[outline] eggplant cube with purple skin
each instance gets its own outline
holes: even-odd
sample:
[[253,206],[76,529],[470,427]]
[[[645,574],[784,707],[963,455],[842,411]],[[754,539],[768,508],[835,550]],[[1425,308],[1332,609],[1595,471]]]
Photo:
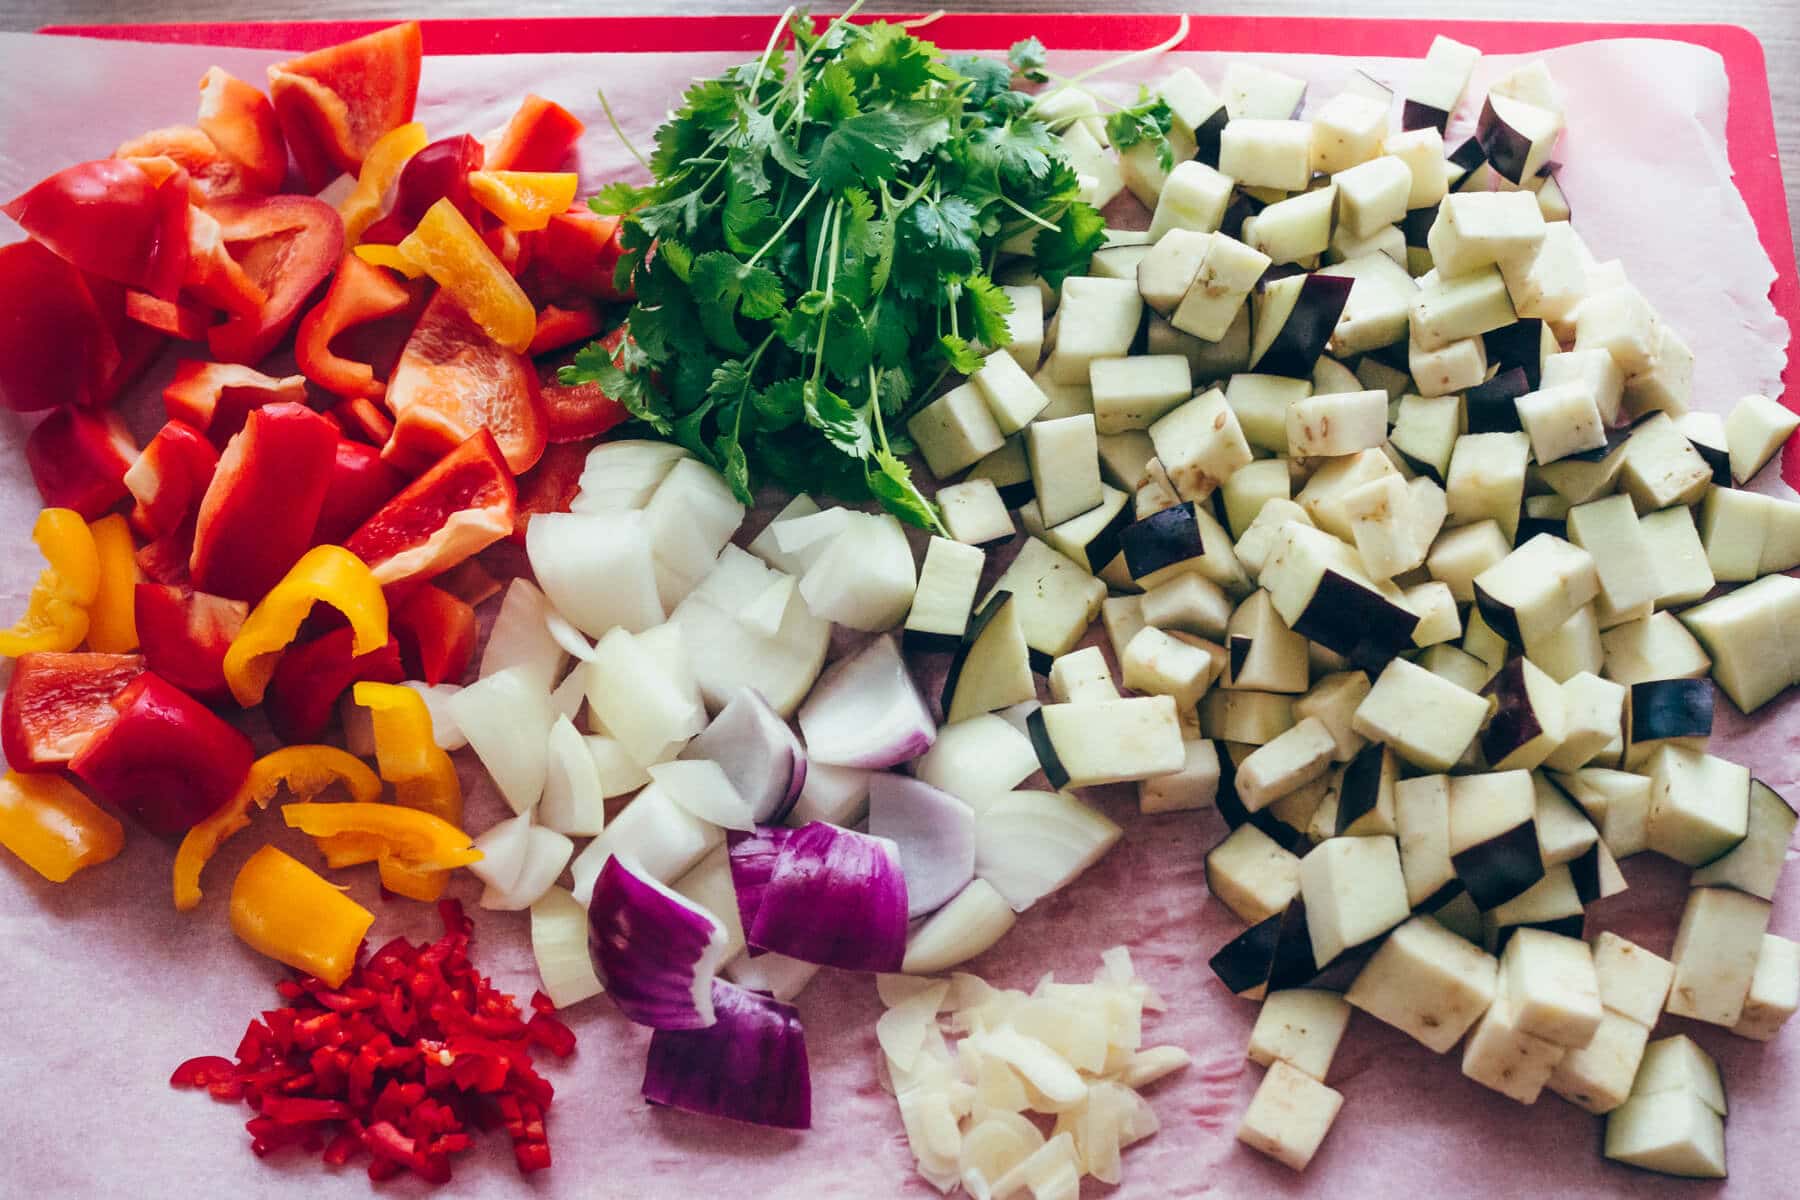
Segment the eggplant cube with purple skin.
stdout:
[[1267,590],[1259,589],[1233,611],[1225,631],[1228,667],[1223,686],[1244,690],[1298,694],[1306,690],[1309,675],[1308,642],[1283,622]]
[[1473,579],[1473,597],[1488,625],[1512,643],[1526,643],[1553,633],[1583,606],[1592,602],[1600,588],[1594,559],[1587,551],[1551,534],[1539,534]]
[[1516,770],[1453,777],[1450,786],[1450,851],[1457,874],[1479,909],[1491,910],[1524,893],[1545,875],[1535,824],[1536,790],[1529,772]]
[[1379,947],[1346,993],[1347,1003],[1409,1035],[1437,1054],[1447,1053],[1492,1004],[1497,990],[1498,964],[1494,957],[1454,934],[1430,916],[1415,916],[1396,929]]
[[1316,273],[1288,276],[1262,285],[1252,301],[1254,333],[1251,357],[1251,367],[1262,373],[1302,378],[1311,376],[1347,305],[1354,281],[1341,276]]
[[1396,782],[1392,788],[1392,809],[1410,907],[1417,910],[1456,885],[1456,874],[1449,850],[1449,812],[1450,778],[1446,775],[1423,775]]
[[1418,287],[1402,266],[1386,253],[1365,252],[1319,270],[1320,275],[1349,277],[1354,282],[1327,347],[1336,357],[1347,358],[1402,343],[1408,338],[1411,306]]
[[1408,647],[1419,618],[1369,580],[1352,548],[1321,530],[1290,522],[1280,527],[1261,573],[1261,583],[1270,593],[1275,610],[1291,630],[1334,651],[1361,660],[1382,661]]
[[1521,185],[1535,176],[1545,164],[1564,126],[1562,113],[1504,95],[1490,93],[1478,120],[1476,136],[1495,172],[1512,184]]
[[1048,778],[1057,787],[1081,787],[1151,778],[1181,770],[1185,759],[1181,726],[1172,697],[1146,696],[1093,703],[1044,705],[1031,717],[1031,734]]
[[953,657],[941,698],[946,722],[952,724],[1035,698],[1027,639],[1021,621],[1021,609],[1016,592],[996,589],[970,621],[966,632]]
[[1496,701],[1496,709],[1482,735],[1483,753],[1494,770],[1532,769],[1539,766],[1560,748],[1566,736],[1566,711],[1560,686],[1530,659],[1522,656],[1509,660],[1482,692]]
[[1333,838],[1316,847],[1300,861],[1300,895],[1305,902],[1314,962],[1324,967],[1348,950],[1367,943],[1406,921],[1409,911],[1397,844],[1391,836]]
[[1735,848],[1695,871],[1691,879],[1693,886],[1726,886],[1771,901],[1785,864],[1787,850],[1800,817],[1776,791],[1760,780],[1751,780],[1746,837]]

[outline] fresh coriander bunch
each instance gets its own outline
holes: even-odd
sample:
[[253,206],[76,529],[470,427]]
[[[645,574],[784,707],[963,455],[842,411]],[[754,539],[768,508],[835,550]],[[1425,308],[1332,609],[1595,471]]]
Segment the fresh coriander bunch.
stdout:
[[781,21],[762,57],[690,87],[679,110],[656,132],[648,186],[613,183],[590,202],[595,211],[623,216],[620,280],[636,289],[619,355],[590,344],[563,373],[564,382],[597,382],[654,434],[673,439],[718,469],[745,503],[759,481],[855,501],[871,497],[910,524],[941,527],[901,457],[912,450],[903,421],[949,374],[975,371],[981,353],[1007,344],[1010,301],[990,276],[1003,240],[1034,227],[1038,269],[1052,286],[1086,266],[1105,236],[1101,214],[1078,199],[1078,179],[1014,80],[1042,80],[1043,47],[1034,40],[1015,45],[1009,61],[946,53],[896,24],[851,24],[842,16],[815,33],[811,20]]

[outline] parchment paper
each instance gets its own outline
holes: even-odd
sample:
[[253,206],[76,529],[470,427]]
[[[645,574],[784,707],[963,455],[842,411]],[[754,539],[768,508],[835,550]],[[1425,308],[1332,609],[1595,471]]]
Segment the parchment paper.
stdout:
[[[1213,811],[1139,817],[1127,789],[1108,789],[1094,799],[1126,829],[1113,853],[1068,890],[1041,903],[975,969],[998,984],[1028,987],[1047,969],[1086,978],[1104,947],[1123,942],[1172,1008],[1147,1024],[1146,1041],[1183,1044],[1196,1064],[1151,1092],[1164,1132],[1127,1152],[1121,1196],[1535,1196],[1791,1194],[1790,1143],[1800,1115],[1800,1056],[1792,1030],[1766,1046],[1673,1018],[1658,1032],[1688,1031],[1720,1059],[1731,1094],[1729,1183],[1681,1183],[1603,1163],[1599,1121],[1550,1095],[1526,1109],[1461,1078],[1455,1053],[1442,1059],[1360,1013],[1353,1020],[1329,1078],[1347,1102],[1313,1168],[1301,1178],[1234,1143],[1232,1132],[1261,1072],[1242,1061],[1255,1006],[1227,995],[1204,961],[1241,927],[1204,889],[1201,855],[1223,832]],[[315,863],[316,855],[267,814],[207,868],[203,906],[178,915],[168,900],[172,847],[134,829],[122,857],[59,888],[5,855],[0,870],[0,1002],[5,1041],[0,1053],[0,1193],[34,1197],[361,1196],[368,1187],[359,1165],[332,1173],[296,1151],[257,1162],[240,1127],[248,1110],[166,1087],[169,1070],[191,1054],[231,1052],[251,1015],[272,1003],[281,969],[238,944],[224,920],[230,882],[243,859],[266,838]],[[1567,98],[1570,129],[1558,154],[1579,230],[1600,257],[1622,257],[1634,281],[1697,351],[1697,403],[1720,412],[1746,391],[1775,392],[1787,333],[1765,297],[1773,273],[1730,177],[1724,147],[1726,76],[1713,53],[1676,43],[1612,41],[1554,50],[1547,57]],[[603,997],[572,1010],[579,1055],[546,1071],[560,1092],[550,1120],[556,1167],[521,1184],[500,1135],[465,1160],[444,1194],[628,1198],[922,1196],[893,1103],[876,1085],[873,1022],[880,1008],[868,979],[825,973],[799,999],[814,1071],[814,1129],[805,1135],[760,1131],[650,1108],[638,1095],[647,1032],[625,1022]],[[98,156],[145,128],[193,121],[194,81],[214,62],[256,81],[273,54],[0,35],[0,194],[11,196],[57,167]],[[642,145],[688,79],[729,66],[735,54],[428,58],[418,113],[434,136],[498,128],[527,89],[563,102],[591,124],[581,163],[589,184],[634,168],[604,124],[593,89],[604,83],[629,133]],[[39,567],[27,538],[38,500],[19,452],[28,421],[0,415],[0,613],[15,613]],[[1624,864],[1632,889],[1595,911],[1589,933],[1611,926],[1663,953],[1670,950],[1685,872],[1646,854]],[[1791,795],[1800,776],[1800,698],[1790,694],[1751,726],[1722,701],[1718,747]],[[522,997],[536,987],[524,915],[477,911],[476,961]],[[434,935],[436,918],[424,905],[378,900],[372,867],[341,873],[378,916],[373,938]],[[1354,65],[1388,81],[1404,79],[1405,63],[1292,56],[1267,61],[1313,80],[1312,104],[1334,94]],[[1193,53],[1138,66],[1101,87],[1116,97],[1184,62],[1217,82],[1224,56]],[[472,761],[462,762],[471,828],[482,829],[503,811]],[[1800,934],[1793,883],[1776,905],[1775,929]],[[141,433],[161,420],[156,402],[140,396],[134,422]],[[1510,62],[1483,61],[1470,95]],[[1067,55],[1051,65],[1071,72],[1099,56]],[[415,1196],[428,1190],[409,1178],[381,1190]],[[477,889],[466,876],[453,891],[472,906]]]

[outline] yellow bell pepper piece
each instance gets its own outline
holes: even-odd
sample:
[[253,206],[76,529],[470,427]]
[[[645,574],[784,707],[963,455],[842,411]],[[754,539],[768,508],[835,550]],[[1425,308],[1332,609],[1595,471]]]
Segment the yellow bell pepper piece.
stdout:
[[386,840],[367,833],[347,832],[315,838],[315,843],[324,856],[328,866],[337,869],[378,861],[386,850]]
[[66,508],[51,508],[41,511],[33,527],[32,537],[48,564],[32,588],[25,614],[11,630],[0,631],[0,656],[15,657],[33,651],[67,652],[77,649],[87,636],[90,623],[89,609],[99,590],[100,562],[93,535],[78,513]]
[[447,886],[450,874],[447,870],[417,868],[389,855],[378,858],[379,881],[387,891],[407,898],[429,903],[439,900]]
[[121,823],[59,774],[22,774],[9,770],[0,781],[0,844],[52,883],[63,883],[81,869],[110,860],[120,852],[125,838]]
[[140,644],[135,622],[135,586],[142,578],[136,557],[134,540],[124,515],[112,514],[90,524],[89,528],[95,544],[100,569],[97,593],[89,613],[88,648],[96,652],[122,654],[135,651]]
[[408,161],[427,145],[427,134],[423,123],[412,122],[391,130],[376,141],[365,155],[355,187],[338,207],[345,229],[345,245],[355,247],[366,231],[382,213],[384,200]]
[[417,690],[403,686],[363,680],[353,687],[354,702],[371,711],[378,764],[382,779],[392,784],[398,804],[434,815],[453,826],[461,826],[463,795],[453,761],[436,743],[430,712]]
[[364,762],[341,749],[326,745],[296,745],[279,749],[257,760],[235,796],[224,807],[186,832],[176,855],[173,870],[174,903],[177,910],[188,911],[197,906],[202,897],[199,881],[203,868],[223,842],[250,825],[250,807],[264,808],[282,787],[299,800],[309,800],[335,784],[342,784],[356,802],[372,803],[380,799],[381,782]]
[[398,246],[399,252],[418,266],[456,300],[470,318],[497,343],[521,354],[529,348],[536,326],[536,311],[527,295],[475,229],[448,198],[436,201]]
[[484,171],[471,172],[468,180],[471,195],[485,209],[516,232],[537,231],[546,228],[552,216],[568,210],[578,189],[579,176],[572,172]]
[[282,810],[285,823],[317,839],[348,833],[366,834],[383,841],[387,855],[424,869],[452,869],[480,861],[484,854],[473,847],[471,838],[463,830],[428,813],[391,804],[350,802],[346,803],[299,803],[286,805]]
[[223,665],[226,681],[238,702],[246,708],[261,702],[279,659],[317,602],[329,604],[345,616],[353,631],[352,651],[357,657],[381,649],[388,641],[388,612],[384,592],[365,562],[341,546],[321,545],[309,550],[251,612],[227,651]]
[[230,921],[234,934],[255,950],[338,988],[353,970],[358,949],[374,920],[373,914],[343,894],[337,887],[292,857],[271,846],[262,847],[244,864],[233,885],[230,904]]
[[372,265],[395,270],[410,280],[423,277],[424,271],[402,254],[395,246],[377,243],[371,243],[355,246],[354,252],[358,257]]

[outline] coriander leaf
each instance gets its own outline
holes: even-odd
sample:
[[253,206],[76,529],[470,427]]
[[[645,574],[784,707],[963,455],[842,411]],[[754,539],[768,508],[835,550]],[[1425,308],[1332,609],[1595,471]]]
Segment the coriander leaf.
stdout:
[[1011,121],[1001,126],[978,129],[969,136],[970,159],[995,172],[1005,184],[1015,187],[1029,186],[1030,181],[1049,178],[1053,157],[1060,149],[1058,142],[1041,123],[1034,121]]
[[1165,100],[1141,87],[1138,104],[1110,114],[1106,122],[1108,136],[1115,148],[1122,151],[1141,142],[1149,141],[1155,143],[1159,163],[1165,172],[1173,167],[1173,151],[1167,136],[1173,124],[1173,114]]
[[915,101],[895,104],[892,111],[905,129],[905,139],[899,151],[900,158],[906,162],[916,162],[946,142],[951,136],[951,116],[940,102]]
[[603,186],[588,202],[589,209],[601,215],[623,215],[631,212],[647,202],[648,197],[654,193],[654,188],[641,188],[622,181],[614,181]]
[[751,388],[752,381],[749,366],[743,359],[732,358],[722,363],[713,370],[707,395],[721,404],[733,402]]
[[[882,369],[878,375],[876,392],[878,405],[884,416],[895,416],[905,411],[912,398],[913,384],[910,374],[904,366],[894,366]],[[890,434],[890,441],[894,441],[895,435]]]
[[764,151],[789,173],[800,178],[807,178],[807,165],[793,144],[777,126],[772,113],[765,110],[758,110],[749,115],[737,144],[746,149],[759,149]]
[[720,217],[725,242],[734,253],[747,256],[755,253],[777,226],[773,207],[765,196],[757,194],[734,173],[727,187],[727,198]]
[[941,198],[922,197],[901,213],[898,222],[901,250],[908,255],[916,254],[944,272],[963,273],[973,271],[979,263],[975,206],[961,196],[953,195]]
[[[740,502],[746,505],[754,504],[754,498],[751,492],[747,459],[738,437],[732,432],[723,432],[714,441],[714,456],[719,464],[719,470]],[[725,423],[724,414],[721,414],[721,424]]]
[[912,36],[899,26],[882,20],[858,27],[859,36],[848,45],[842,60],[853,74],[860,89],[877,98],[895,99],[911,97],[931,80],[936,53],[934,47]]
[[1033,243],[1039,273],[1052,288],[1057,288],[1068,275],[1086,273],[1093,254],[1105,241],[1106,227],[1104,218],[1096,208],[1081,201],[1071,202],[1058,221],[1056,230],[1041,230]]
[[950,333],[937,338],[937,347],[946,361],[950,369],[958,374],[971,375],[980,369],[981,360],[964,338]]
[[890,111],[878,110],[861,114],[838,123],[821,143],[811,167],[810,177],[824,188],[838,190],[860,180],[872,186],[894,177],[899,167],[899,151],[906,142],[906,126]]
[[669,200],[643,207],[635,214],[638,222],[653,238],[691,236],[699,230],[705,203],[702,192],[695,190],[675,196]]
[[1012,74],[1011,68],[1006,64],[993,59],[975,55],[956,55],[948,58],[945,65],[968,81],[967,104],[977,108],[984,107],[993,99],[1009,91]]
[[806,94],[805,112],[808,119],[830,125],[857,115],[861,110],[856,94],[856,82],[849,69],[840,62],[830,62],[813,81]]
[[658,254],[661,261],[674,275],[684,283],[689,281],[692,267],[693,253],[686,245],[673,239],[664,239],[658,246]]
[[823,292],[815,289],[799,296],[788,311],[775,319],[774,324],[778,336],[793,350],[810,353],[815,347],[820,322],[826,311],[827,298]]
[[874,355],[881,364],[890,368],[903,368],[911,356],[911,343],[915,330],[913,309],[890,298],[884,297],[877,301],[869,316],[869,327]]
[[1012,299],[984,273],[967,277],[963,282],[971,320],[970,327],[977,342],[990,349],[997,349],[1011,343],[1011,332],[1005,317],[1013,311]]
[[702,427],[713,406],[712,401],[707,400],[674,422],[673,432],[676,440],[709,465],[713,465],[713,455],[702,434]]
[[839,380],[847,383],[863,380],[872,355],[871,338],[860,306],[841,295],[835,297],[826,317],[826,328],[823,340],[823,355],[827,370]]
[[765,430],[776,431],[787,429],[801,420],[804,414],[803,401],[803,381],[797,377],[790,377],[778,381],[757,393],[753,401],[758,427]]
[[712,251],[694,260],[691,280],[701,322],[714,343],[726,349],[741,351],[747,348],[734,323],[739,309],[748,320],[765,320],[782,313],[785,296],[779,280],[766,266],[751,266],[725,251]]
[[869,488],[887,511],[905,522],[927,530],[939,531],[943,528],[932,504],[918,490],[905,463],[886,449],[878,449],[864,464]]
[[823,433],[826,439],[842,453],[859,459],[867,456],[873,449],[872,433],[864,416],[841,396],[824,385],[809,381],[803,387],[803,406],[807,424]]
[[1034,36],[1014,43],[1008,51],[1008,60],[1016,74],[1030,81],[1041,83],[1047,81],[1048,76],[1045,70],[1047,55],[1046,49],[1041,41]]

